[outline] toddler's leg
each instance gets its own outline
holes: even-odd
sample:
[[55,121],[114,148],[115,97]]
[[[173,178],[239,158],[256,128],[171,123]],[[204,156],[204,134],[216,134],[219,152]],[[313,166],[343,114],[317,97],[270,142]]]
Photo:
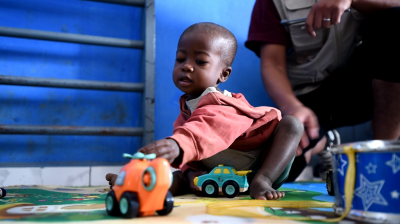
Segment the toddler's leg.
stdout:
[[186,194],[191,193],[192,193],[189,186],[189,184],[186,180],[185,182],[182,171],[178,170],[174,172],[173,173],[173,182],[169,190],[173,196],[177,196]]
[[255,175],[250,185],[250,196],[255,199],[260,199],[264,200],[269,199],[276,199],[284,197],[284,193],[274,190],[271,185],[277,180],[288,164],[294,157],[304,129],[303,125],[299,119],[293,116],[285,116],[278,124],[273,134],[267,143],[267,148],[263,153],[260,162],[256,165],[259,167],[259,171]]

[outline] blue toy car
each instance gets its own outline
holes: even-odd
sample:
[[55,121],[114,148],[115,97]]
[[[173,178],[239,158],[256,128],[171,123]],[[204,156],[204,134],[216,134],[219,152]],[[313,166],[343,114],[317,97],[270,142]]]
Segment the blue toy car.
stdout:
[[194,181],[194,185],[197,186],[199,190],[203,192],[205,196],[214,197],[218,195],[221,191],[225,196],[229,198],[233,198],[237,196],[240,192],[244,192],[248,190],[249,185],[247,181],[246,175],[252,170],[242,171],[236,171],[234,167],[228,166],[220,165],[215,168],[209,173],[195,178]]

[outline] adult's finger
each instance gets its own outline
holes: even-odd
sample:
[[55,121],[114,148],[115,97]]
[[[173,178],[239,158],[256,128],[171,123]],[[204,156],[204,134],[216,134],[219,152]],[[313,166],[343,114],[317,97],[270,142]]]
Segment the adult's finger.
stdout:
[[323,27],[325,28],[329,28],[331,25],[332,24],[331,21],[332,14],[330,10],[329,9],[325,9],[323,14],[322,23]]
[[342,12],[341,12],[339,8],[334,8],[331,15],[331,24],[334,24],[332,25],[340,23],[341,15],[344,13]]
[[302,147],[298,146],[298,147],[296,151],[296,157],[301,155],[302,153]]
[[305,129],[309,138],[314,139],[318,138],[319,136],[319,125],[318,120],[315,114],[310,114],[304,122],[305,128]]
[[309,140],[307,135],[306,132],[303,132],[303,134],[300,141],[300,146],[302,149],[306,148],[309,144]]
[[311,9],[306,19],[305,24],[306,24],[305,27],[307,31],[312,37],[316,37],[316,34],[314,30],[314,25],[315,9],[315,4]]
[[318,5],[317,3],[315,6],[314,4],[315,9],[314,22],[314,27],[315,29],[319,29],[323,27],[323,19],[324,13]]

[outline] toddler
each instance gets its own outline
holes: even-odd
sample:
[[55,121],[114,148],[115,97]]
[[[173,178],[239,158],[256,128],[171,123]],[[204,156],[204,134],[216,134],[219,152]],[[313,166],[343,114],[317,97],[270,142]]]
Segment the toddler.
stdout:
[[[198,194],[198,190],[193,183],[193,179],[197,176],[207,173],[220,164],[231,166],[238,170],[254,170],[248,176],[250,196],[255,199],[276,199],[284,197],[284,192],[276,191],[286,180],[304,129],[301,121],[292,116],[282,117],[280,111],[271,107],[254,107],[250,105],[242,94],[222,91],[218,88],[219,84],[227,81],[232,72],[232,65],[237,49],[237,41],[233,34],[225,28],[217,24],[205,22],[192,25],[183,32],[179,40],[176,55],[176,59],[172,77],[176,87],[185,93],[180,99],[180,113],[174,124],[173,135],[164,139],[156,141],[138,150],[145,154],[155,153],[157,157],[166,158],[172,166],[179,169],[173,173],[174,179],[170,190],[173,195],[178,195],[193,192]],[[107,174],[106,178],[112,186],[117,176],[113,174]]]

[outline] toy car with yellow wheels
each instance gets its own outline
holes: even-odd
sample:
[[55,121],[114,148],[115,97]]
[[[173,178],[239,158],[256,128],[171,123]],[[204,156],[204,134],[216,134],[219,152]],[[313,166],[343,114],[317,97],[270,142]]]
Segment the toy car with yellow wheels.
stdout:
[[214,197],[218,195],[222,191],[223,195],[229,198],[233,198],[237,196],[240,192],[244,192],[248,190],[249,185],[247,181],[247,174],[251,172],[251,170],[243,171],[236,171],[234,167],[228,166],[220,165],[213,169],[210,173],[199,176],[194,179],[194,185],[198,187],[199,190],[203,192],[204,195],[210,197]]
[[162,158],[156,158],[155,154],[144,155],[143,153],[138,152],[133,155],[127,154],[122,155],[125,158],[131,158],[130,162],[123,167],[120,171],[113,187],[106,197],[106,209],[108,214],[112,216],[118,216],[122,215],[125,218],[131,218],[141,216],[148,216],[156,214],[161,215],[167,215],[172,211],[174,199],[172,195],[168,190],[172,182],[172,175],[170,165],[166,159]]

